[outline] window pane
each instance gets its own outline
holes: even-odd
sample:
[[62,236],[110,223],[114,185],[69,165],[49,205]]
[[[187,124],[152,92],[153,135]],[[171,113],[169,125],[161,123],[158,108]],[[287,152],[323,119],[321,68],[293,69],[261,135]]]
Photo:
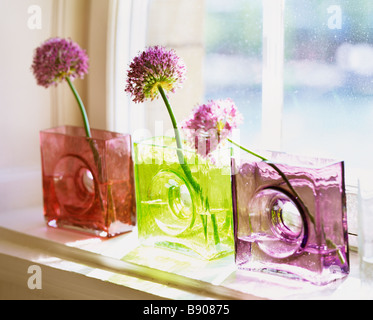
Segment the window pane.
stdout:
[[232,1],[222,0],[206,0],[205,23],[205,50],[204,71],[205,101],[212,99],[224,99],[229,98],[233,99],[244,117],[244,122],[241,126],[241,143],[252,146],[259,143],[261,124],[262,84],[262,36],[263,32],[262,21],[262,0],[236,0]]
[[283,148],[287,151],[299,153],[318,154],[346,160],[348,174],[360,174],[356,169],[371,169],[371,161],[373,157],[373,150],[370,146],[373,140],[373,18],[373,2],[364,0],[286,0],[285,13],[285,44],[283,138]]

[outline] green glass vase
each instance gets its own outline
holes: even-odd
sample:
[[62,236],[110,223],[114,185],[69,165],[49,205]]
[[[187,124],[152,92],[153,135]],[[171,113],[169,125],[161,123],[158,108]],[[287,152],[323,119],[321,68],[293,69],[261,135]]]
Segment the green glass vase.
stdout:
[[[174,139],[166,137],[155,137],[134,144],[135,160],[135,175],[137,210],[138,234],[142,244],[168,248],[194,255],[210,260],[233,253],[234,249],[231,177],[231,148],[219,149],[208,158],[201,157],[197,153],[186,148],[178,150]],[[180,154],[183,154],[184,161],[191,173],[192,178],[185,174],[185,164],[183,169],[180,163]],[[193,178],[194,183],[190,183]]]

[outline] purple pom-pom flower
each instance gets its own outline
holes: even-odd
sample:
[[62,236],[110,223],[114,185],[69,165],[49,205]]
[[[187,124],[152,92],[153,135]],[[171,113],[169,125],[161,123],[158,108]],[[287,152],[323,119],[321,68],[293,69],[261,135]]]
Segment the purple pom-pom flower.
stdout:
[[155,46],[148,48],[135,57],[129,67],[128,73],[127,84],[125,90],[128,93],[133,97],[133,101],[137,103],[143,102],[148,99],[154,100],[159,94],[158,86],[160,85],[165,92],[173,92],[182,85],[185,79],[186,67],[182,59],[178,57],[173,49],[168,50],[160,46]]
[[57,38],[51,38],[43,43],[42,45],[35,50],[32,66],[31,67],[34,75],[37,81],[37,84],[47,88],[52,85],[55,85],[69,77],[70,81],[76,78],[83,78],[86,73],[88,73],[88,57],[85,50],[81,49],[78,44],[69,39]]
[[241,123],[243,118],[241,114],[238,110],[234,102],[230,99],[210,101],[206,104],[198,105],[192,112],[191,117],[183,122],[181,127],[184,131],[189,142],[201,156],[207,156],[217,148],[220,143],[221,143],[231,135],[233,130]]

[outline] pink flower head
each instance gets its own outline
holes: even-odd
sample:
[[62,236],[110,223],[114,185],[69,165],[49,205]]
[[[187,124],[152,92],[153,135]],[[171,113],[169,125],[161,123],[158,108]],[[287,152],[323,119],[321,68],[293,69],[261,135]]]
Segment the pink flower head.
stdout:
[[52,85],[56,85],[67,77],[68,77],[72,80],[76,78],[83,78],[88,71],[88,57],[85,50],[81,49],[78,44],[70,40],[59,38],[51,38],[43,43],[41,46],[36,49],[33,59],[32,68],[33,73],[37,80],[37,84],[47,88]]
[[142,102],[149,98],[153,100],[158,97],[158,85],[161,85],[166,92],[174,92],[176,88],[180,88],[185,79],[186,67],[181,58],[177,56],[174,50],[168,50],[160,46],[156,46],[148,48],[137,56],[129,66],[127,82],[125,90],[127,92],[133,97],[133,101],[137,103]]
[[207,156],[217,148],[220,143],[230,136],[232,132],[242,121],[242,116],[234,103],[230,98],[225,100],[209,101],[208,103],[197,106],[193,111],[191,117],[183,122],[181,126],[185,133],[191,145],[194,146],[198,153],[203,156]]

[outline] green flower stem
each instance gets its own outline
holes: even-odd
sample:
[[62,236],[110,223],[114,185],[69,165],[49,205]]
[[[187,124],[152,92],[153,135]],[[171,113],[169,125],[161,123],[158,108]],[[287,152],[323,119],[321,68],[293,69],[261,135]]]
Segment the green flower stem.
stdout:
[[101,159],[94,141],[92,138],[90,127],[87,114],[82,100],[81,99],[77,91],[71,81],[69,77],[65,77],[77,101],[83,119],[86,135],[88,139],[89,137],[89,143],[91,147],[94,157],[95,162],[98,167],[99,173],[101,176]]
[[268,161],[267,159],[247,149],[238,144],[232,140],[228,138],[227,140],[234,145],[238,147],[242,150],[254,156],[259,158],[264,161]]
[[[301,198],[295,190],[286,176],[274,163],[269,162],[269,160],[243,147],[230,139],[227,139],[228,141],[242,150],[249,153],[256,157],[257,157],[265,162],[274,169],[276,170],[276,171],[282,178],[288,186],[296,198],[301,204],[305,210],[307,215],[314,227],[316,227],[316,225],[315,218],[312,216],[307,207]],[[343,264],[346,262],[339,248],[335,245],[333,241],[326,237],[324,232],[324,236],[326,240],[327,245],[330,246],[338,251],[338,257],[341,263]]]
[[[184,155],[182,149],[182,144],[180,134],[178,128],[176,119],[173,112],[172,108],[162,87],[159,83],[157,87],[160,93],[168,111],[174,129],[177,148],[177,153],[180,164],[188,180],[191,184],[196,193],[201,194],[202,192],[200,185],[196,182],[192,175],[191,171],[189,167],[186,163]],[[218,232],[218,227],[215,215],[211,213],[211,219],[213,227],[214,233],[214,239],[216,245],[220,243],[220,240]],[[207,238],[207,219],[204,219],[203,215],[201,215],[201,218],[204,229],[206,240]],[[205,207],[209,209],[208,199],[206,199]]]
[[168,111],[174,129],[176,142],[177,144],[177,153],[179,160],[179,162],[187,178],[196,192],[200,192],[201,188],[199,184],[195,181],[192,175],[189,167],[186,163],[182,150],[183,149],[180,135],[175,117],[171,106],[163,89],[161,85],[158,85],[158,89],[160,93]]
[[69,77],[67,75],[66,79],[78,103],[82,116],[85,128],[87,138],[91,138],[91,134],[90,127],[87,114],[83,103],[77,91],[71,81]]
[[214,233],[214,237],[215,245],[218,245],[220,243],[220,239],[219,234],[217,229],[218,225],[216,218],[216,215],[215,214],[211,214],[211,220],[213,225]]
[[[84,125],[85,130],[88,141],[93,154],[94,160],[97,166],[99,175],[99,180],[102,181],[102,167],[101,158],[94,140],[92,138],[90,127],[87,114],[82,100],[80,96],[72,83],[70,78],[67,75],[66,80],[74,95],[77,101],[83,119]],[[94,178],[95,187],[98,193],[100,200],[101,209],[104,211],[104,205],[100,189],[98,184]]]

